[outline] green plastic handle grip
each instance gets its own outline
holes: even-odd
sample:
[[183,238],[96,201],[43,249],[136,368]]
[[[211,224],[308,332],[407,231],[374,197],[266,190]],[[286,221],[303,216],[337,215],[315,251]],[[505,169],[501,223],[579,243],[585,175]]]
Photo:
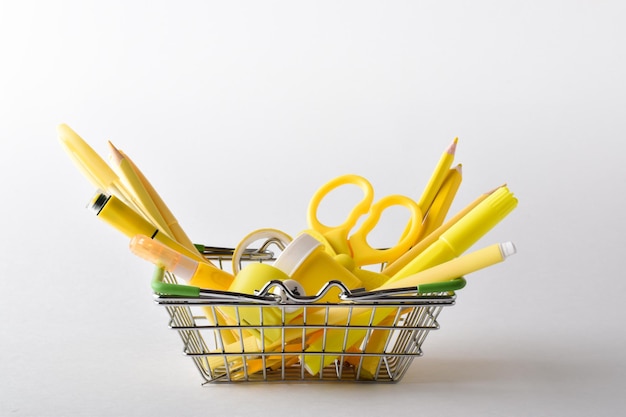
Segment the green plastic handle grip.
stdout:
[[186,285],[167,283],[163,282],[164,274],[165,272],[163,268],[157,267],[154,272],[151,287],[156,294],[187,297],[198,297],[200,294],[200,288]]

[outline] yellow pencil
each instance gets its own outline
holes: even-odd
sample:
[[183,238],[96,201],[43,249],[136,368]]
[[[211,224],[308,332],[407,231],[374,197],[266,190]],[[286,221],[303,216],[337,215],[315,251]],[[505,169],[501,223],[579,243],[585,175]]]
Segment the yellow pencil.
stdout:
[[439,227],[443,222],[451,206],[462,181],[462,167],[460,163],[456,167],[449,170],[440,189],[432,203],[423,221],[422,226],[416,240],[418,242],[423,238]]
[[451,144],[442,155],[420,199],[417,201],[424,214],[428,211],[444,181],[453,162],[457,144],[459,138],[455,138]]
[[[427,213],[443,183],[453,162],[457,144],[459,138],[455,138],[448,148],[444,151],[423,192],[418,202],[418,204],[423,214]],[[404,238],[409,232],[411,224],[409,223],[403,233],[402,238]],[[417,243],[417,239],[414,243]]]
[[116,174],[111,168],[95,151],[87,142],[66,124],[62,124],[57,127],[58,137],[64,149],[69,156],[85,177],[97,188],[107,192],[116,196],[135,209],[137,209],[136,205],[132,202],[129,196],[129,191],[125,188]]
[[120,153],[132,168],[135,173],[140,180],[148,194],[151,198],[161,215],[176,241],[190,250],[198,252],[197,248],[193,244],[180,225],[177,220],[152,185],[141,171],[129,157],[123,151],[119,150]]
[[505,186],[505,184],[492,190],[482,194],[454,216],[442,225],[429,234],[424,237],[421,241],[400,257],[385,267],[381,272],[385,275],[390,277],[396,274],[401,269],[430,245],[436,241],[441,235],[466,215],[479,204],[498,189]]
[[116,170],[125,187],[132,193],[132,198],[136,205],[140,209],[141,213],[164,233],[168,235],[170,238],[174,238],[173,234],[156,205],[145,188],[142,182],[131,165],[121,152],[109,141],[108,143],[111,151],[110,157],[114,170]]

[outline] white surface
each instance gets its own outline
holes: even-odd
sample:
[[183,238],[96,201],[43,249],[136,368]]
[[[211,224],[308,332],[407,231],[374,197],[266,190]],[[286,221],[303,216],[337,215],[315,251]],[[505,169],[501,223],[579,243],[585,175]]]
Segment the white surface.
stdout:
[[[151,2],[3,2],[0,6],[0,80],[2,207],[0,334],[0,415],[29,416],[294,415],[285,402],[308,408],[307,415],[471,415],[562,416],[615,415],[626,406],[624,331],[624,166],[622,158],[626,121],[624,1],[545,1],[399,2]],[[506,262],[472,275],[456,306],[443,312],[440,331],[431,334],[424,345],[424,358],[417,359],[402,382],[394,385],[250,385],[202,387],[192,362],[182,356],[180,339],[166,328],[166,313],[153,304],[149,284],[152,267],[129,253],[126,239],[83,208],[95,190],[79,174],[56,141],[55,126],[67,122],[104,156],[108,139],[132,157],[156,186],[193,240],[230,246],[255,228],[274,227],[293,234],[305,228],[305,205],[317,186],[336,175],[354,171],[371,180],[378,196],[398,192],[418,198],[443,149],[458,135],[457,162],[463,163],[464,180],[452,210],[458,210],[481,193],[506,181],[521,201],[518,208],[475,247],[511,239],[519,252]]]

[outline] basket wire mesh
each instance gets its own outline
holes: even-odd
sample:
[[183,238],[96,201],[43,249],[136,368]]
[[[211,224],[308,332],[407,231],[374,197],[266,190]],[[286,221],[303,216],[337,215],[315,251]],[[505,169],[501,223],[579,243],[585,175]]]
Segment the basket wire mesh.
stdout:
[[[296,297],[278,281],[272,281],[254,294],[231,293],[222,291],[201,290],[199,296],[166,295],[155,290],[155,302],[164,307],[169,316],[169,327],[178,333],[183,343],[183,353],[193,361],[205,383],[236,382],[327,381],[390,382],[400,381],[415,358],[422,355],[422,346],[429,332],[440,328],[437,320],[443,307],[454,305],[456,296],[453,290],[464,287],[465,279],[459,278],[450,283],[449,290],[427,293],[418,293],[415,288],[374,293],[350,291],[339,282],[331,281],[314,297]],[[204,255],[222,268],[231,259],[232,249],[211,247],[204,249]],[[247,251],[242,258],[242,262],[264,262],[273,260],[273,255],[264,244],[260,249]],[[175,276],[157,267],[152,284],[180,285]],[[329,291],[338,291],[340,295],[336,303],[312,303]],[[276,296],[275,288],[281,288],[288,298]]]

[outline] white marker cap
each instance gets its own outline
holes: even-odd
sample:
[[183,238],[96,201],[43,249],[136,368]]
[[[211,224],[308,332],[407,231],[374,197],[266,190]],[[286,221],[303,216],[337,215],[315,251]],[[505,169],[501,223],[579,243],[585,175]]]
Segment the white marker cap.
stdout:
[[516,248],[514,244],[512,242],[508,241],[500,244],[500,249],[502,254],[504,258],[506,258],[516,253]]

